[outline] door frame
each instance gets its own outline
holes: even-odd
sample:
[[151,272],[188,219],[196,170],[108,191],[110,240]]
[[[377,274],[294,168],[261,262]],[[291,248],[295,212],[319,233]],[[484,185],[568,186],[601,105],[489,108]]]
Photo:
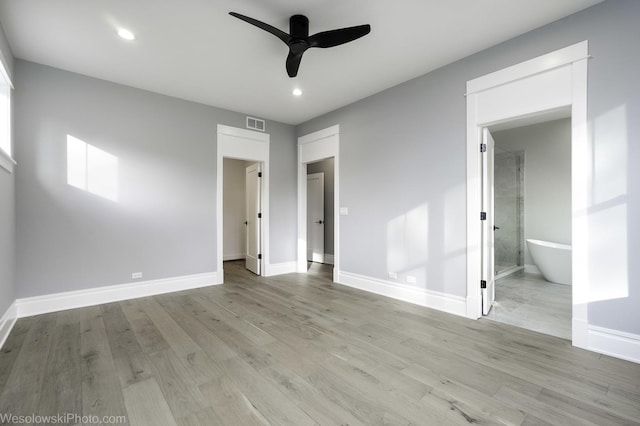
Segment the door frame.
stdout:
[[[323,250],[320,254],[322,261],[319,263],[324,263],[325,261],[324,256],[325,258],[325,251],[324,230],[324,226],[326,223],[326,219],[324,216],[324,172],[319,172],[317,173],[307,174],[307,190],[308,188],[308,182],[310,177],[315,178],[319,178],[321,183],[322,210],[323,222],[323,232],[322,236],[323,242]],[[308,246],[307,249],[307,260],[309,259],[308,252]],[[307,192],[307,202],[308,200],[308,190]],[[309,242],[307,239],[307,247]]]
[[[481,265],[482,271],[481,279],[486,280],[486,288],[481,290],[482,308],[483,315],[488,315],[495,300],[495,219],[494,170],[495,142],[488,127],[483,127],[482,132],[482,143],[487,146],[481,156],[482,190],[481,208],[486,214],[486,220],[482,221],[481,225],[482,245],[481,255],[482,259]],[[486,301],[488,306],[484,305]]]
[[480,291],[481,238],[479,217],[481,184],[479,147],[483,127],[567,107],[571,107],[572,223],[572,342],[575,347],[587,348],[588,326],[587,307],[589,298],[588,265],[588,251],[586,211],[588,206],[589,152],[587,129],[587,93],[588,41],[581,42],[472,80],[467,82],[467,294],[466,307],[467,317],[477,319],[482,313]]
[[307,218],[307,164],[334,157],[334,255],[333,282],[337,280],[340,267],[340,191],[339,124],[325,129],[302,136],[298,138],[298,235],[297,258],[297,272],[307,272],[307,228],[306,224]]
[[262,215],[261,230],[261,252],[262,256],[260,268],[261,275],[265,275],[265,266],[269,264],[269,230],[270,226],[269,217],[269,168],[270,134],[259,132],[217,124],[217,153],[216,188],[217,242],[216,263],[220,283],[224,283],[223,255],[223,158],[229,158],[261,163],[262,170],[261,187],[261,211]]

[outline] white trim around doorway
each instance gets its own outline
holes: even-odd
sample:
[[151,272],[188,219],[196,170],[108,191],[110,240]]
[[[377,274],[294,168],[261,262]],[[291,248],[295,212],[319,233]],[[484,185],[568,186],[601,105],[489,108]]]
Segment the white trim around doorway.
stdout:
[[217,272],[221,284],[224,280],[223,265],[223,158],[229,158],[262,163],[262,170],[261,189],[262,193],[261,204],[262,221],[261,232],[261,241],[262,263],[260,269],[265,276],[270,269],[269,264],[269,186],[270,170],[269,166],[270,134],[217,124],[217,160],[216,181],[217,185],[216,196],[217,247],[216,258]]
[[491,125],[564,107],[571,107],[572,134],[571,138],[572,154],[572,245],[573,249],[572,342],[575,347],[588,348],[588,332],[587,307],[589,284],[586,274],[588,245],[585,239],[588,231],[585,214],[588,204],[588,160],[589,156],[587,133],[587,78],[588,42],[584,41],[467,82],[467,283],[466,316],[475,319],[481,317],[480,270],[481,259],[480,194],[481,188],[479,144],[482,128]]
[[333,280],[336,282],[339,270],[340,254],[340,218],[339,213],[340,199],[339,194],[340,190],[339,179],[340,162],[339,157],[339,125],[336,125],[298,138],[298,236],[297,259],[297,272],[307,272],[307,254],[306,221],[307,215],[306,202],[307,180],[307,164],[334,157],[334,259]]

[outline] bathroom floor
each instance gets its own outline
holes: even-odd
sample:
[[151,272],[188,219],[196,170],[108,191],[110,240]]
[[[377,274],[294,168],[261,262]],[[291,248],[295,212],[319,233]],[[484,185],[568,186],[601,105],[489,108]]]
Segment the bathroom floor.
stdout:
[[525,273],[521,271],[506,277],[496,280],[496,295],[494,304],[486,318],[498,322],[508,324],[535,331],[571,340],[571,314],[572,310],[571,297],[571,286],[552,283],[545,280],[540,276]]

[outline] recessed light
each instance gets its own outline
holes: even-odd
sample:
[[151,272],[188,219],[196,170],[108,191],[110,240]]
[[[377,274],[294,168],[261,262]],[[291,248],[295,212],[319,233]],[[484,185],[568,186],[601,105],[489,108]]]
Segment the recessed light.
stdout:
[[118,31],[118,35],[122,38],[130,41],[135,39],[135,35],[130,31],[124,28],[119,28]]
[[302,90],[298,88],[295,88],[292,93],[295,96],[301,96],[302,94]]

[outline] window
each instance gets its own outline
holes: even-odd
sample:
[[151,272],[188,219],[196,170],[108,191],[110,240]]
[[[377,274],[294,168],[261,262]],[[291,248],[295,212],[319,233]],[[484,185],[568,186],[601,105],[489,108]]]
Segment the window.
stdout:
[[12,159],[11,134],[11,130],[10,126],[11,120],[11,109],[10,107],[11,91],[12,86],[7,72],[2,61],[0,61],[0,165],[9,171],[11,171],[14,163]]

